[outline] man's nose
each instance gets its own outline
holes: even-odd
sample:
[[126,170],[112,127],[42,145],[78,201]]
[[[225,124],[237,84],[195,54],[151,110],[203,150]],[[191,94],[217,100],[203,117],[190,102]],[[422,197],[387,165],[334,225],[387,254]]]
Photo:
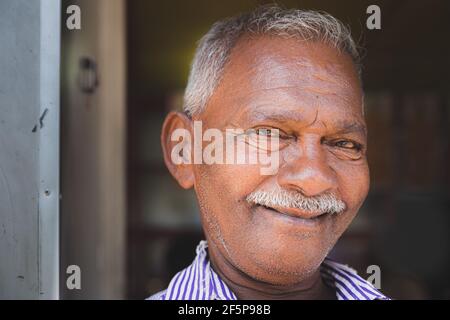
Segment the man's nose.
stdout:
[[296,143],[296,148],[301,148],[296,150],[289,156],[286,162],[280,169],[278,175],[278,182],[281,187],[287,189],[293,189],[300,192],[305,196],[314,196],[337,189],[337,179],[335,171],[329,165],[325,148],[320,141],[304,141]]

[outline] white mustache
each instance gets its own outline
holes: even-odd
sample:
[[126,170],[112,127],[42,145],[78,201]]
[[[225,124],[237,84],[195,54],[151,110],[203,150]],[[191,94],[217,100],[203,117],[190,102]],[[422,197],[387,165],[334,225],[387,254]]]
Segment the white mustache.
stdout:
[[315,213],[342,213],[346,208],[346,203],[331,193],[327,193],[311,197],[307,197],[298,192],[281,189],[278,190],[266,191],[259,190],[252,193],[246,197],[247,202],[268,207],[275,207],[294,208],[302,210],[306,212]]

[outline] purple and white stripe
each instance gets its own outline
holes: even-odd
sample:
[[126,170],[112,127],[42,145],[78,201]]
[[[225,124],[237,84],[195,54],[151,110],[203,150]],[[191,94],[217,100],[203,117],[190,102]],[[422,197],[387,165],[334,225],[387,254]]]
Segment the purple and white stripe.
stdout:
[[[236,296],[220,278],[210,265],[207,253],[207,241],[201,241],[197,247],[196,252],[196,257],[191,265],[176,274],[170,282],[167,289],[151,296],[147,300],[237,300]],[[338,300],[373,300],[377,299],[388,300],[388,298],[381,293],[371,284],[359,276],[354,270],[349,267],[331,260],[327,258],[322,264],[320,271],[326,285],[334,289]]]

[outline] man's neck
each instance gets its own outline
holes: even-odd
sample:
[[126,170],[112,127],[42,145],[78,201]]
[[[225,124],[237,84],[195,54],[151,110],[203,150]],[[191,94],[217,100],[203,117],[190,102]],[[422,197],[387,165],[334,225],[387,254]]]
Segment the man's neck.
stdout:
[[299,283],[292,285],[275,285],[257,280],[249,276],[238,269],[225,259],[219,252],[210,246],[208,253],[213,269],[228,286],[235,295],[241,300],[331,300],[335,300],[336,296],[333,290],[324,284],[319,269],[309,277]]

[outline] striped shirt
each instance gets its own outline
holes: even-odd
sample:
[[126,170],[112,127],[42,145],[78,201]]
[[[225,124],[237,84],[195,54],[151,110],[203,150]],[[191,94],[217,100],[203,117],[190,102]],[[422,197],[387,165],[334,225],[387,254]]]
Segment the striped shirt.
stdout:
[[[237,300],[236,296],[212,268],[207,253],[207,242],[203,240],[199,244],[196,249],[196,256],[192,264],[175,275],[170,282],[167,289],[155,294],[148,298],[148,300]],[[334,290],[338,300],[387,300],[389,299],[377,290],[373,285],[357,275],[356,271],[349,267],[326,258],[320,268],[321,275],[325,284]]]

